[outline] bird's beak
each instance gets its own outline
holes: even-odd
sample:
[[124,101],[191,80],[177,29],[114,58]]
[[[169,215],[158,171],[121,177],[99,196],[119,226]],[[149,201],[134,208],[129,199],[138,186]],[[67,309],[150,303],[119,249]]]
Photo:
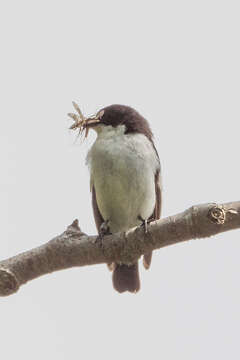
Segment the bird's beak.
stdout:
[[95,117],[91,117],[89,118],[88,118],[84,121],[83,126],[83,128],[90,128],[94,127],[100,123],[100,119],[99,119]]
[[76,121],[70,128],[70,129],[75,130],[78,128],[79,129],[79,133],[83,133],[85,129],[85,139],[88,135],[88,133],[90,128],[94,128],[96,126],[100,123],[100,119],[99,119],[95,117],[89,117],[91,118],[82,119],[84,120]]
[[99,124],[101,120],[100,120],[103,115],[104,111],[103,109],[101,112],[94,116],[87,118],[84,117],[78,105],[74,102],[73,101],[73,105],[75,109],[77,112],[77,114],[71,113],[68,114],[69,117],[74,120],[74,124],[70,127],[71,130],[75,130],[78,128],[81,134],[85,129],[85,137],[87,137],[89,129],[92,128],[93,128]]
[[75,123],[68,129],[74,130],[78,128],[81,130],[85,130],[84,129],[93,127],[97,125],[100,121],[100,119],[93,117],[88,118],[81,120],[83,119],[78,119],[72,116],[73,114],[67,114],[75,120]]

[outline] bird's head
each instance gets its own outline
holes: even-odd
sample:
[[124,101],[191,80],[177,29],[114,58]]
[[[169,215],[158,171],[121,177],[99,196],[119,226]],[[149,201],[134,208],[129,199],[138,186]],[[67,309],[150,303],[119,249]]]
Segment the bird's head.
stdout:
[[77,104],[73,102],[74,107],[78,114],[67,114],[76,122],[69,129],[75,129],[79,128],[81,132],[85,130],[85,136],[87,136],[89,129],[93,129],[99,134],[103,132],[108,132],[115,133],[117,132],[125,134],[136,133],[141,133],[148,137],[152,141],[152,132],[146,119],[140,115],[137,111],[132,108],[128,106],[115,104],[105,107],[97,112],[96,115],[86,118],[83,115],[80,109]]

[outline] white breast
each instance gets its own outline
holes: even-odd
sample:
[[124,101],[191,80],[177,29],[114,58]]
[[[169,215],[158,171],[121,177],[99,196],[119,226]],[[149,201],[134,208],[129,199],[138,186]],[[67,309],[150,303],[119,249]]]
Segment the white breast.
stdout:
[[111,232],[123,231],[139,224],[138,216],[140,215],[143,219],[147,219],[153,212],[155,205],[155,184],[154,177],[156,172],[159,167],[159,161],[151,143],[143,134],[124,134],[124,127],[113,128],[109,125],[106,130],[101,131],[98,136],[87,157],[87,162],[90,168],[91,178],[91,182],[95,188],[98,207],[103,218],[109,222]]

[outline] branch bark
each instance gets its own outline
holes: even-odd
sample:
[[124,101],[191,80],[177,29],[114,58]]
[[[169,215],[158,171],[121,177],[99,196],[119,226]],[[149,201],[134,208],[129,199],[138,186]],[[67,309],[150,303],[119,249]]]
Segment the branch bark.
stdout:
[[235,229],[240,228],[240,201],[218,205],[212,203],[194,206],[184,212],[150,223],[146,234],[142,226],[131,229],[124,233],[118,233],[106,236],[101,242],[97,236],[88,236],[82,232],[78,225],[78,220],[76,220],[60,235],[43,245],[0,262],[0,296],[6,296],[15,293],[21,285],[33,279],[45,274],[55,271],[78,266],[92,265],[101,263],[122,262],[128,264],[135,262],[142,254],[156,249],[188,240],[208,237],[223,232]]

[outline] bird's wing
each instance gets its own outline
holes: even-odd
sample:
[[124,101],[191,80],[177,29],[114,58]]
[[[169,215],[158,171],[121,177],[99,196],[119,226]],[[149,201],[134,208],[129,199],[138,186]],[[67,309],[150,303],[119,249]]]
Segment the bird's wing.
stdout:
[[92,192],[92,204],[94,216],[95,222],[95,223],[99,234],[101,225],[104,221],[104,220],[102,216],[98,207],[98,206],[96,198],[96,193],[94,185],[92,184],[91,190]]
[[[155,190],[156,198],[155,207],[153,213],[149,219],[151,220],[153,219],[155,220],[160,219],[161,213],[162,200],[161,189],[161,180],[160,169],[158,169],[155,175]],[[151,264],[152,255],[152,251],[145,254],[144,253],[143,260],[143,264],[145,268],[145,269],[149,269],[149,268]]]
[[161,215],[162,200],[161,191],[161,181],[160,170],[158,170],[155,175],[155,184],[156,202],[154,211],[153,216],[155,220],[160,219]]
[[[100,228],[104,220],[102,216],[98,207],[97,201],[96,198],[96,193],[94,185],[92,183],[91,187],[92,197],[92,204],[94,216],[95,222],[98,232],[99,234],[100,232]],[[115,263],[109,263],[107,265],[110,271],[114,270],[115,265],[113,264]]]

